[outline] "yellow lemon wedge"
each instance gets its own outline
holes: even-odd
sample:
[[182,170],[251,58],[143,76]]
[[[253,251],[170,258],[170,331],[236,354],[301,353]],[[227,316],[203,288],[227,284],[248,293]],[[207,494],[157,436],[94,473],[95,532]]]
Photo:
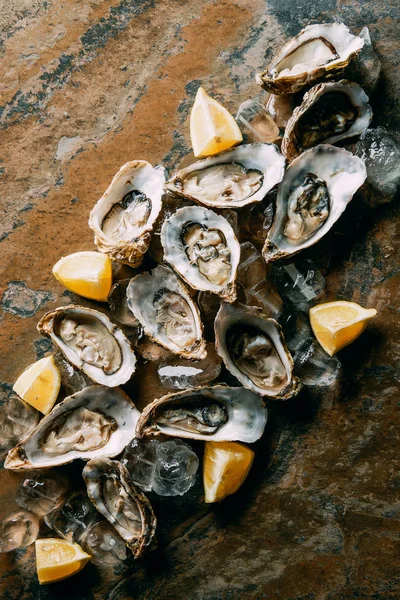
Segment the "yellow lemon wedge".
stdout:
[[313,332],[323,349],[331,356],[354,341],[365,329],[370,319],[374,317],[378,312],[374,309],[365,309],[353,302],[341,301],[336,301],[318,305],[311,308],[309,312],[310,322]]
[[190,134],[194,155],[199,158],[214,155],[222,151],[230,148],[241,142],[243,138],[240,130],[234,118],[227,109],[214,99],[209,96],[202,87],[199,87],[191,113],[190,118]]
[[106,301],[112,285],[112,262],[108,255],[93,251],[83,251],[68,255],[60,259],[54,266],[52,271],[57,280],[65,286],[70,291],[86,298],[104,302]]
[[216,442],[206,441],[205,446],[203,469],[203,480],[205,492],[205,503],[217,502],[234,493],[238,490],[246,478],[251,467],[254,457],[254,452],[246,446],[242,444],[234,442]]
[[35,541],[36,557],[36,565],[39,582],[41,584],[52,583],[66,578],[77,573],[84,567],[91,557],[89,554],[85,553],[78,544],[69,542],[63,539],[53,538],[39,539]]
[[41,359],[28,367],[18,378],[13,387],[13,389],[22,399],[45,415],[49,413],[54,405],[60,389],[61,379],[59,371],[54,362],[53,356],[49,356]]

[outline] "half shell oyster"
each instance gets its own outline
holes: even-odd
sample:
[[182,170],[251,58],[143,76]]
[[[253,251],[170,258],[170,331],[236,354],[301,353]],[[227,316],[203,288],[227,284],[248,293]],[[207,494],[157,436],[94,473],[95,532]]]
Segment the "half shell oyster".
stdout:
[[293,375],[293,360],[286,346],[280,325],[273,318],[267,318],[257,307],[247,307],[238,303],[233,305],[222,304],[215,321],[216,350],[223,360],[227,368],[242,384],[246,388],[261,395],[284,400],[294,395],[300,390],[300,382]]
[[256,81],[265,89],[274,94],[289,94],[297,92],[306,85],[322,79],[328,79],[334,77],[348,65],[354,56],[360,51],[364,44],[364,40],[360,37],[352,35],[347,27],[343,23],[312,24],[303,29],[300,33],[287,43],[262,73],[256,75]]
[[83,475],[87,488],[88,496],[99,512],[111,523],[133,553],[136,558],[142,555],[146,549],[150,546],[155,534],[156,524],[156,518],[150,503],[146,496],[132,483],[127,468],[119,462],[103,458],[97,458],[88,462],[83,471]]
[[235,280],[240,257],[240,246],[231,226],[225,218],[208,209],[194,206],[189,206],[177,210],[170,218],[165,220],[161,232],[161,240],[164,251],[164,258],[193,289],[212,291],[230,302],[235,300],[236,296]]
[[165,176],[163,167],[154,167],[144,160],[135,160],[127,163],[121,167],[104,194],[98,201],[90,213],[89,225],[95,234],[94,241],[99,250],[108,254],[113,260],[128,264],[133,267],[137,267],[142,261],[143,257],[149,246],[152,229],[161,209]]
[[262,253],[266,262],[284,258],[316,243],[328,232],[343,212],[356,191],[366,179],[366,168],[363,161],[346,150],[328,145],[320,145],[299,155],[288,167],[278,190],[275,218],[266,240]]
[[309,90],[304,96],[302,104],[295,109],[287,125],[282,143],[282,152],[290,162],[305,150],[322,143],[328,143],[332,144],[344,139],[360,134],[367,129],[372,118],[372,110],[368,102],[368,97],[358,84],[345,80],[339,82],[323,83],[318,84]]
[[12,470],[28,470],[46,468],[69,463],[78,458],[87,460],[99,456],[117,456],[133,438],[136,424],[140,413],[127,395],[119,388],[110,389],[103,386],[90,386],[66,398],[55,406],[49,414],[42,419],[37,427],[19,444],[10,451],[5,462],[5,467]]
[[173,176],[166,184],[167,191],[172,192],[197,203],[213,208],[241,207],[251,203],[261,201],[267,194],[283,177],[285,161],[275,144],[254,143],[240,146],[217,155],[197,162],[183,169]]
[[203,329],[198,308],[190,296],[189,292],[170,268],[161,265],[149,272],[144,272],[132,278],[127,288],[127,301],[129,308],[141,324],[146,334],[157,343],[174,353],[186,358],[198,360],[206,357],[205,342],[202,336]]
[[65,307],[60,307],[44,315],[37,326],[40,333],[51,338],[52,342],[58,347],[70,362],[97,383],[112,387],[122,384],[128,381],[136,369],[136,358],[128,340],[120,329],[102,312],[77,305],[70,305]]
[[267,412],[263,400],[257,395],[240,387],[234,388],[219,385],[186,390],[177,393],[169,394],[150,403],[143,411],[137,424],[136,436],[140,438],[150,434],[155,435],[163,434],[172,436],[202,440],[223,441],[231,441],[236,440],[251,443],[260,438],[264,430],[267,419]]

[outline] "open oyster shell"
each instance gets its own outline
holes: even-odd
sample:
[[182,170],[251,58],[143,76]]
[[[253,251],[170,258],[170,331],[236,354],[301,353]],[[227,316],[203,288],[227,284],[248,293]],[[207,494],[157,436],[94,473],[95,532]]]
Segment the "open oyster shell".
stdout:
[[301,105],[296,108],[286,127],[282,143],[282,152],[290,162],[305,150],[322,143],[332,144],[344,139],[360,134],[367,129],[372,118],[372,110],[368,102],[368,97],[360,86],[356,83],[344,80],[338,82],[322,83],[316,85],[305,94]]
[[300,388],[300,382],[293,374],[293,360],[286,346],[280,325],[273,318],[267,318],[259,308],[245,306],[238,303],[231,305],[223,303],[215,320],[216,350],[223,360],[227,368],[242,384],[246,388],[263,396],[284,400],[296,394]]
[[360,51],[364,44],[364,40],[360,37],[352,35],[343,23],[329,23],[309,25],[285,45],[264,71],[256,76],[256,81],[265,89],[274,94],[289,94],[297,92],[306,85],[322,79],[326,80],[334,77],[347,66],[354,56]]
[[83,471],[83,475],[87,488],[88,496],[99,512],[111,523],[133,553],[136,558],[142,555],[154,538],[157,521],[150,503],[146,496],[132,483],[127,468],[118,461],[105,458],[95,458],[87,463]]
[[200,204],[213,208],[241,207],[251,203],[261,201],[266,195],[283,177],[285,161],[275,144],[258,143],[241,145],[233,149],[199,161],[181,170],[165,183],[168,191]]
[[127,395],[119,388],[110,389],[103,386],[89,386],[56,404],[50,413],[42,419],[37,427],[20,443],[9,452],[4,467],[13,470],[28,470],[53,467],[71,462],[78,458],[87,460],[98,456],[107,457],[119,455],[135,435],[135,427],[140,413]]
[[152,229],[161,209],[165,176],[163,167],[154,167],[144,160],[135,160],[127,163],[121,167],[104,194],[98,201],[90,213],[89,225],[95,234],[94,241],[99,250],[109,255],[112,260],[124,263],[136,268],[141,262],[150,242]]
[[167,395],[150,403],[143,411],[137,424],[136,436],[140,438],[150,434],[155,435],[163,434],[178,437],[202,440],[223,441],[240,441],[252,443],[261,437],[267,421],[267,411],[263,401],[259,396],[248,390],[238,387],[233,388],[220,385],[210,387],[203,387],[195,389],[190,389]]
[[278,189],[275,218],[266,240],[262,253],[266,262],[277,260],[298,252],[318,242],[331,228],[343,212],[356,191],[366,179],[366,168],[363,161],[346,150],[329,145],[319,145],[301,154],[290,164]]
[[194,206],[189,206],[177,210],[172,216],[163,223],[161,234],[161,240],[164,251],[164,258],[193,289],[210,291],[219,295],[231,303],[236,297],[236,289],[235,280],[240,257],[240,246],[231,226],[225,218],[208,209]]
[[198,308],[190,296],[189,292],[170,268],[161,265],[149,272],[144,272],[132,278],[127,288],[127,301],[129,308],[141,324],[147,336],[172,352],[186,358],[198,360],[206,357],[205,341],[202,336],[203,329]]
[[128,340],[120,329],[102,312],[77,305],[70,305],[65,307],[60,307],[44,315],[37,326],[40,333],[51,338],[52,342],[56,345],[73,365],[84,372],[94,382],[111,387],[117,386],[128,381],[136,369],[136,358]]

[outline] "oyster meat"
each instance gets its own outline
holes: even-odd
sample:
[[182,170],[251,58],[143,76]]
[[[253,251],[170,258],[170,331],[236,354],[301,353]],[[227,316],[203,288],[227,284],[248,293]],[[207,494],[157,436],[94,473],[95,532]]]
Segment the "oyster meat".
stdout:
[[339,218],[356,191],[366,179],[366,168],[363,161],[346,150],[328,145],[319,145],[301,154],[290,164],[278,189],[275,218],[266,240],[262,253],[266,262],[286,257],[312,245],[321,239]]
[[167,181],[166,190],[184,198],[212,208],[241,207],[251,203],[261,201],[266,195],[283,177],[285,161],[275,144],[255,143],[240,146],[217,155],[197,162],[180,171]]
[[211,210],[200,207],[188,206],[177,210],[171,217],[164,222],[161,232],[161,240],[164,250],[164,258],[193,289],[206,290],[217,294],[229,301],[233,301],[236,297],[236,291],[235,280],[240,257],[240,246],[231,226],[225,218],[216,214]]
[[5,467],[12,470],[35,469],[52,467],[68,463],[78,458],[87,460],[99,456],[106,457],[118,455],[133,438],[139,412],[128,396],[118,388],[109,389],[103,386],[89,386],[56,404],[50,413],[42,419],[37,427],[19,444],[10,451],[5,462]]
[[146,496],[132,483],[127,468],[118,461],[105,458],[95,458],[87,463],[83,471],[83,475],[87,488],[88,496],[97,509],[114,527],[136,558],[142,555],[151,544],[155,535],[156,523],[156,518],[150,503]]
[[120,329],[110,321],[104,313],[78,305],[71,305],[64,307],[60,307],[53,311],[46,313],[38,324],[39,332],[49,337],[58,347],[72,364],[97,383],[112,387],[117,386],[128,381],[134,372],[136,364],[136,358],[128,340]]
[[323,79],[325,80],[334,77],[348,65],[364,45],[364,40],[360,37],[352,35],[343,23],[312,24],[303,29],[300,33],[287,43],[262,73],[256,75],[256,81],[265,89],[274,94],[291,94],[297,92],[306,85]]
[[296,108],[287,125],[282,143],[282,151],[286,157],[290,161],[307,149],[322,143],[328,143],[332,144],[344,139],[360,134],[367,129],[372,118],[372,111],[366,94],[358,84],[345,80],[338,82],[321,83],[316,85],[305,94],[301,105]]
[[127,289],[127,301],[129,308],[141,324],[147,336],[172,352],[186,358],[197,360],[206,357],[205,341],[202,336],[203,329],[198,308],[190,296],[189,292],[170,268],[160,265],[151,271],[142,273],[131,279]]
[[226,304],[222,305],[215,320],[216,349],[230,372],[241,382],[243,386],[263,396],[280,399],[286,399],[297,393],[300,388],[300,382],[293,375],[293,361],[285,343],[280,326],[273,318],[267,318],[257,307],[247,307],[238,303],[232,305]]
[[137,424],[136,436],[140,438],[150,434],[155,435],[163,434],[172,436],[202,440],[225,441],[231,441],[236,440],[251,443],[260,438],[264,430],[267,419],[267,412],[263,401],[259,396],[248,390],[217,385],[218,386],[191,389],[167,395],[150,403],[143,411]]
[[108,254],[114,260],[136,267],[141,263],[150,243],[151,232],[162,207],[163,186],[165,181],[164,167],[152,167],[148,162],[141,160],[127,162],[117,173],[106,191],[93,208],[90,214],[89,225],[95,234],[95,243],[99,250]]

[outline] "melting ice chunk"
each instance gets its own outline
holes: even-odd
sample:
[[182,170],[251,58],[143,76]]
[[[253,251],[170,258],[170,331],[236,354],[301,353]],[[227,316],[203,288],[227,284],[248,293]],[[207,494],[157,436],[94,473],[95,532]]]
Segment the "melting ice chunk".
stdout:
[[27,511],[19,511],[12,514],[2,521],[0,523],[0,552],[9,552],[24,547],[28,546],[34,542],[37,538],[39,530],[39,522],[37,516]]

